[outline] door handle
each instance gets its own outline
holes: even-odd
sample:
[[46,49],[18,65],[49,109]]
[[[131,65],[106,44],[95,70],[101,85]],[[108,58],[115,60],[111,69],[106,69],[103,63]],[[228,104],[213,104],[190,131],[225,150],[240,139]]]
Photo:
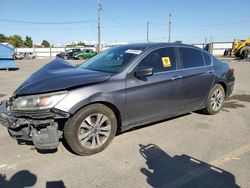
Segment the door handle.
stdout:
[[183,77],[181,76],[175,76],[171,78],[171,80],[175,80],[180,79]]
[[214,70],[211,70],[207,71],[207,73],[211,74],[215,71]]

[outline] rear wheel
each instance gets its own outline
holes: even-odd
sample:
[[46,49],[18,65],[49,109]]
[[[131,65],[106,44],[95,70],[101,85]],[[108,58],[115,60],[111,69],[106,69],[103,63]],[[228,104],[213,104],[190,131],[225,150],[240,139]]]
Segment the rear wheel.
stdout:
[[93,104],[83,108],[83,109],[78,112],[66,122],[64,130],[64,136],[67,143],[74,152],[79,155],[91,155],[103,151],[107,147],[114,137],[116,133],[117,127],[117,122],[116,117],[114,113],[111,109],[104,105],[100,104]]
[[211,90],[209,93],[206,103],[206,107],[202,110],[207,114],[212,115],[218,113],[221,109],[225,99],[225,93],[224,89],[220,84],[216,84]]
[[244,50],[241,55],[241,59],[247,59],[249,55],[249,51],[248,50]]
[[250,46],[247,46],[243,47],[240,51],[240,55],[241,59],[247,59],[250,53]]

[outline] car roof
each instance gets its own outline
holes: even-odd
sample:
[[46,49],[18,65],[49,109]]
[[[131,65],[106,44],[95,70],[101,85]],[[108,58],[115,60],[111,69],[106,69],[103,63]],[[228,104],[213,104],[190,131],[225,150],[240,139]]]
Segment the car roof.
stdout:
[[137,43],[122,45],[123,46],[127,46],[129,49],[129,47],[132,48],[146,48],[148,49],[153,48],[168,47],[180,46],[181,47],[190,47],[195,48],[201,50],[202,50],[201,48],[191,45],[186,44],[172,43],[156,42],[158,43],[153,42],[155,43],[147,42],[149,43]]

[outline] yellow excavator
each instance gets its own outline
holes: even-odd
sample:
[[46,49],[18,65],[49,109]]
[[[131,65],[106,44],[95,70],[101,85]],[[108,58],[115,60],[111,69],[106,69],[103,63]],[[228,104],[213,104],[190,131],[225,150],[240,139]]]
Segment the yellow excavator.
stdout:
[[234,39],[233,46],[232,44],[232,49],[226,49],[224,53],[224,56],[234,56],[238,57],[242,59],[245,59],[250,57],[250,38],[245,40],[240,40]]

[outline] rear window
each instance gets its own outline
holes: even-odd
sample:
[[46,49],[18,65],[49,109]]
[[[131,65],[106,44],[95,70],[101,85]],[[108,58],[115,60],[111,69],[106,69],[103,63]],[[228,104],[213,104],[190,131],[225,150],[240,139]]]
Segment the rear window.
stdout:
[[207,65],[211,65],[211,59],[210,55],[209,55],[205,53],[203,53],[206,66]]
[[180,47],[179,50],[183,65],[183,68],[191,68],[195,67],[204,66],[204,63],[201,51],[191,48],[188,48]]

